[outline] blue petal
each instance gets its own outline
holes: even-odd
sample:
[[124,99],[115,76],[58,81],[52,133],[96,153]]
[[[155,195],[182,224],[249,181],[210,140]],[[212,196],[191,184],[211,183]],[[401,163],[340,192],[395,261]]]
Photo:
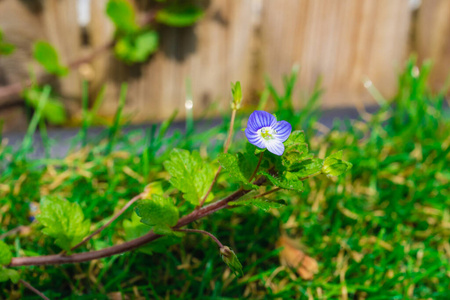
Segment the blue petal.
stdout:
[[284,153],[285,148],[283,143],[282,142],[275,139],[267,142],[266,141],[267,150],[274,154],[280,156]]
[[249,128],[256,132],[258,130],[264,127],[271,127],[275,125],[276,123],[276,119],[273,115],[269,113],[264,111],[260,111],[256,110],[250,116],[248,121],[247,128]]
[[291,133],[292,129],[292,128],[291,124],[286,121],[280,121],[276,123],[276,125],[272,128],[277,132],[276,137],[276,139],[282,142],[286,141],[289,137]]
[[265,148],[265,144],[263,138],[257,132],[252,130],[247,127],[245,130],[245,134],[250,143],[260,148]]

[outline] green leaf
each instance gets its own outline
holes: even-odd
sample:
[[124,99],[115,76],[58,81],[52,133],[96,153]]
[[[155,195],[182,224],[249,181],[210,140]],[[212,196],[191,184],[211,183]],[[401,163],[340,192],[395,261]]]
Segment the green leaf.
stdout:
[[153,194],[151,199],[143,199],[139,201],[137,205],[136,210],[137,215],[141,218],[141,222],[150,226],[154,226],[158,228],[171,227],[176,225],[178,221],[179,217],[178,209],[170,198],[167,198],[157,194]]
[[2,241],[0,241],[0,266],[10,265],[12,258],[12,254],[7,244]]
[[[66,110],[63,104],[56,98],[50,97],[47,101],[42,111],[43,118],[50,123],[55,125],[59,125],[63,124],[67,121],[67,117]],[[24,89],[23,94],[24,100],[25,98],[26,103],[35,109],[38,107],[40,99],[42,99],[43,88],[38,86],[34,86],[29,88]]]
[[14,283],[18,283],[20,279],[20,274],[16,271],[17,270],[0,267],[0,282],[5,282],[9,280],[10,280]]
[[[206,194],[214,178],[215,173],[213,167],[209,164],[203,161],[197,151],[190,154],[188,150],[175,149],[170,152],[169,159],[164,162],[164,166],[171,176],[170,183],[184,194],[184,199],[194,205],[198,205],[200,201]],[[211,193],[206,201],[209,201],[213,199],[213,195]]]
[[43,233],[56,239],[55,243],[63,249],[67,251],[77,244],[82,241],[85,236],[89,233],[90,227],[90,221],[85,219],[81,208],[78,203],[72,203],[56,197],[43,197],[40,203],[40,208],[41,212],[37,217],[38,221],[45,227],[42,231]]
[[288,139],[284,142],[285,147],[296,144],[301,144],[305,143],[305,136],[303,131],[302,130],[298,130],[293,132],[292,132]]
[[324,164],[322,170],[323,173],[329,176],[338,176],[344,173],[350,169],[351,169],[352,165],[351,163],[346,161],[342,160],[343,152],[339,151],[329,156],[325,159]]
[[40,63],[44,67],[46,71],[50,73],[58,76],[62,76],[67,75],[69,71],[67,67],[63,66],[60,64],[57,52],[49,43],[43,41],[39,41],[34,44],[33,51],[33,55],[34,59]]
[[235,84],[231,83],[231,88],[233,97],[232,108],[234,110],[238,110],[240,107],[242,99],[242,94],[241,85],[239,81],[238,80]]
[[[134,211],[131,220],[125,220],[123,223],[125,234],[125,239],[128,241],[138,238],[148,233],[152,229],[149,225],[144,224],[140,221],[141,219]],[[163,253],[167,252],[167,248],[172,245],[179,243],[182,239],[178,237],[173,235],[167,235],[160,238],[139,248],[139,251],[150,255],[154,253]]]
[[156,21],[163,24],[170,26],[177,27],[183,27],[190,26],[194,24],[203,17],[204,11],[200,8],[196,6],[190,5],[175,5],[177,6],[172,6],[164,8],[158,11],[156,17]]
[[272,208],[279,208],[285,205],[286,204],[284,200],[271,200],[267,198],[261,197],[259,198],[246,198],[235,201],[229,202],[229,205],[234,206],[254,206],[266,212]]
[[234,251],[229,248],[228,246],[225,246],[220,249],[220,253],[223,260],[237,277],[239,277],[243,276],[242,264],[240,262]]
[[131,33],[136,32],[139,28],[136,22],[136,15],[134,7],[130,3],[129,1],[125,0],[109,0],[106,6],[106,13],[115,25],[118,30],[127,33]]
[[269,179],[271,183],[278,187],[285,189],[294,190],[302,192],[304,190],[303,183],[297,176],[290,172],[287,172],[278,178],[274,177],[267,172],[263,171],[259,173],[265,176]]
[[3,33],[0,29],[0,55],[8,55],[12,54],[15,50],[15,46],[13,44],[7,43],[3,41]]
[[250,183],[248,180],[248,177],[245,176],[241,170],[240,166],[240,162],[241,162],[245,159],[242,155],[238,156],[226,153],[221,153],[218,158],[219,162],[223,169],[227,171],[232,180],[239,182],[243,184],[244,188],[249,189],[258,189],[259,187]]
[[295,170],[291,170],[293,171],[291,173],[295,175],[299,178],[303,178],[311,176],[320,173],[323,165],[323,160],[318,158],[314,158],[312,159],[308,159],[303,161],[299,164],[297,165]]
[[129,64],[134,63],[143,62],[147,60],[149,56],[155,52],[158,48],[159,40],[158,33],[153,30],[148,30],[140,33],[136,35],[127,35],[122,37],[116,42],[115,47],[115,53],[117,57]]

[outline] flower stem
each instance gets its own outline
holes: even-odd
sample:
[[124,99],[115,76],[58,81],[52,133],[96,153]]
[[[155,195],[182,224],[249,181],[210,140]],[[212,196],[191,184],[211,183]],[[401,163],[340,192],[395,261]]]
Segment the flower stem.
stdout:
[[32,285],[25,281],[21,279],[18,281],[25,286],[27,288],[32,291],[36,294],[43,299],[48,300],[50,299],[47,297],[41,292],[32,286]]
[[263,156],[264,152],[261,152],[260,155],[257,165],[254,171],[249,179],[249,182],[251,182],[251,181],[256,175],[262,161]]
[[184,232],[193,232],[198,233],[209,236],[210,237],[214,240],[219,247],[219,248],[223,248],[224,246],[214,235],[209,232],[203,230],[191,229],[175,229],[175,231]]
[[[233,109],[232,112],[228,136],[224,146],[224,153],[227,153],[230,145],[231,143],[233,132],[235,119],[236,113],[237,110]],[[211,192],[214,185],[216,183],[222,167],[220,165],[219,167],[210,186],[209,187],[207,192],[201,201],[197,208],[198,209],[202,207]]]

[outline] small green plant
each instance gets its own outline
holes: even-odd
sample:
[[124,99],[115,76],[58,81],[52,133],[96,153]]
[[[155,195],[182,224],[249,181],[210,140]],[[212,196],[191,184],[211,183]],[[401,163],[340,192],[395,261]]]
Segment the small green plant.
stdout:
[[[242,206],[256,207],[264,211],[283,206],[286,202],[271,196],[284,189],[299,192],[303,192],[303,182],[322,173],[337,176],[342,174],[352,167],[350,163],[343,161],[341,151],[324,160],[309,154],[303,131],[292,131],[291,125],[285,121],[276,122],[275,117],[268,112],[256,111],[249,117],[246,133],[250,143],[244,151],[233,154],[228,153],[232,139],[234,118],[242,97],[239,83],[233,85],[232,118],[228,137],[218,159],[219,166],[213,161],[203,158],[198,152],[179,149],[172,149],[163,163],[165,170],[171,175],[167,184],[153,183],[134,197],[110,220],[89,235],[90,221],[78,203],[71,203],[64,199],[54,196],[43,197],[40,201],[40,213],[37,217],[42,233],[54,239],[56,245],[64,251],[62,254],[7,258],[3,263],[3,277],[15,278],[8,275],[11,267],[83,262],[122,253],[141,247],[147,253],[154,252],[156,248],[147,248],[147,244],[164,237],[166,241],[158,246],[180,242],[182,237],[188,233],[199,233],[210,237],[219,247],[219,254],[235,275],[242,276],[244,272],[237,256],[231,248],[222,244],[212,233],[203,230],[185,229],[187,225],[223,209]],[[136,215],[124,223],[128,242],[101,249],[87,252],[75,253],[77,249],[83,246],[120,216],[136,202]],[[223,197],[223,192],[216,196],[212,191],[219,181],[219,173],[224,173],[220,179],[235,183],[236,189]],[[107,145],[107,154],[111,151],[111,147]],[[114,140],[115,131],[110,139]]]

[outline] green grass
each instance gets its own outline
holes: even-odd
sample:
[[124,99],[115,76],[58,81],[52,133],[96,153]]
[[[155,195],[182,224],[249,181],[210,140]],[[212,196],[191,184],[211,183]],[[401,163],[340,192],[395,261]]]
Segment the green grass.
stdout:
[[[21,277],[53,299],[105,299],[110,292],[151,299],[252,298],[271,299],[346,298],[361,299],[448,299],[450,295],[450,170],[450,126],[448,110],[443,108],[445,91],[435,94],[430,92],[426,80],[431,66],[424,64],[417,75],[415,60],[411,59],[400,76],[398,94],[392,99],[380,100],[380,111],[361,120],[336,122],[329,132],[317,135],[316,130],[320,113],[316,105],[321,93],[319,83],[302,110],[293,109],[292,92],[296,79],[296,72],[285,78],[285,91],[279,92],[268,82],[267,88],[262,94],[261,109],[270,104],[278,118],[291,122],[296,129],[304,129],[312,151],[322,157],[344,148],[344,157],[354,165],[351,171],[338,178],[318,177],[308,181],[304,194],[278,193],[279,197],[288,200],[289,205],[266,213],[247,207],[221,211],[190,226],[212,232],[225,244],[233,248],[244,266],[244,277],[236,279],[222,261],[217,247],[209,238],[196,234],[188,234],[181,243],[170,247],[166,253],[149,255],[136,251],[88,263],[58,266],[20,268]],[[20,225],[28,225],[30,230],[5,238],[16,256],[53,254],[61,251],[50,238],[40,233],[40,224],[30,222],[30,202],[39,202],[42,195],[55,194],[80,204],[87,218],[93,221],[93,230],[151,182],[160,180],[164,189],[170,189],[162,163],[172,148],[200,149],[200,153],[213,159],[220,153],[228,127],[229,116],[223,116],[224,124],[204,132],[196,132],[195,125],[187,136],[179,132],[166,136],[171,120],[142,133],[138,131],[121,134],[119,111],[113,126],[95,140],[86,140],[86,124],[78,138],[87,145],[62,159],[29,159],[29,140],[24,141],[24,147],[18,152],[7,146],[0,146],[0,235]],[[318,261],[320,270],[311,281],[304,280],[292,269],[281,266],[276,242],[283,233],[300,240],[309,255]],[[100,249],[124,241],[123,221],[131,217],[131,210],[87,245],[88,249]],[[10,283],[0,283],[0,298],[14,298],[39,299],[21,286]],[[244,147],[246,142],[239,130],[248,116],[248,111],[237,117],[236,128],[237,136],[230,150],[231,154]],[[221,198],[237,188],[228,182],[222,174],[213,194]],[[29,129],[33,132],[40,120],[36,117]],[[369,91],[381,99],[372,87]]]

